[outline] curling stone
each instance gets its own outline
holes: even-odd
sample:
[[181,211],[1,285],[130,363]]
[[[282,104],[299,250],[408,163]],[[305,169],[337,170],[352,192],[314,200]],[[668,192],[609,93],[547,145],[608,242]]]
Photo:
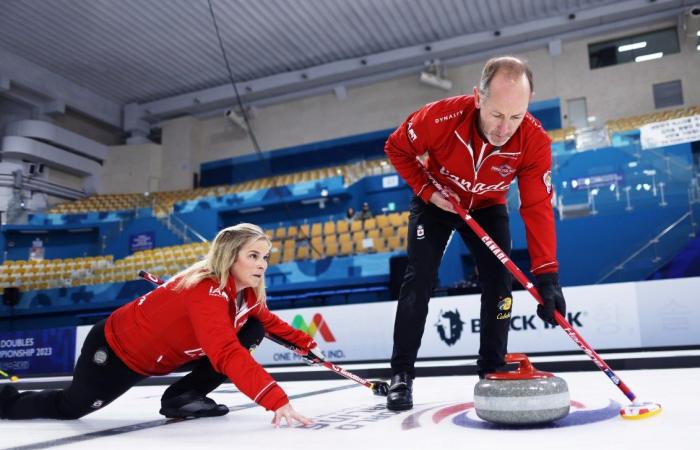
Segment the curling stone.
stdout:
[[570,398],[567,383],[562,379],[555,376],[551,373],[538,371],[534,368],[525,354],[509,354],[505,356],[507,363],[519,362],[519,366],[515,371],[491,373],[477,383],[474,389],[474,405],[476,413],[482,420],[503,425],[532,425],[548,423],[562,418],[568,415],[570,406]]

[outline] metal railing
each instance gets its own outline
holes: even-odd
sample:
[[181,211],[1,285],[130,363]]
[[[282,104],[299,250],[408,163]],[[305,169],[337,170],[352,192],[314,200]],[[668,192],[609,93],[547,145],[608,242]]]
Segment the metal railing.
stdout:
[[622,272],[630,262],[634,260],[640,255],[653,246],[654,248],[655,255],[652,261],[658,264],[662,259],[658,254],[656,246],[660,243],[662,239],[684,222],[689,218],[691,231],[689,237],[695,237],[696,233],[695,232],[697,225],[695,221],[691,202],[689,211],[685,213],[678,219],[668,226],[658,234],[629,256],[598,280],[597,279],[596,284],[600,284],[618,272]]
[[169,214],[168,216],[162,219],[164,222],[167,228],[180,237],[186,243],[193,241],[209,242],[202,234],[198,232],[191,226],[173,214]]

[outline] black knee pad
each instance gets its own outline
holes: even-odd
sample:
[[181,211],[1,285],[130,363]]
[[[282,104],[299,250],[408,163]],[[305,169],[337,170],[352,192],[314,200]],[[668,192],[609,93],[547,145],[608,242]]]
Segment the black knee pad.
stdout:
[[248,320],[238,333],[238,338],[243,346],[250,350],[258,346],[263,340],[265,333],[264,328],[258,320],[254,318],[248,318]]

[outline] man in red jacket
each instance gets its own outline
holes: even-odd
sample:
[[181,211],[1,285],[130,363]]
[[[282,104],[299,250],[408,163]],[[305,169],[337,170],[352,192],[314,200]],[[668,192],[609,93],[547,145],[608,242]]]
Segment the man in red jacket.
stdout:
[[[452,233],[457,230],[476,261],[482,291],[480,317],[480,343],[478,371],[480,377],[504,367],[512,301],[511,294],[512,278],[509,272],[467,226],[429,180],[426,170],[464,207],[506,253],[510,254],[511,244],[506,195],[511,184],[517,176],[521,202],[520,212],[525,224],[532,273],[537,279],[539,291],[544,301],[544,307],[538,307],[538,316],[552,324],[555,307],[565,315],[565,303],[559,283],[554,220],[551,202],[551,141],[537,120],[526,111],[533,91],[532,72],[525,62],[513,57],[498,57],[488,61],[483,70],[479,86],[474,88],[473,95],[449,98],[426,105],[409,116],[387,139],[385,150],[391,162],[416,194],[411,203],[407,244],[408,263],[400,291],[395,321],[392,360],[392,379],[386,407],[392,410],[412,409],[412,381],[415,376],[414,365],[425,326],[429,300],[433,290],[443,252]],[[424,164],[419,158],[428,157]]]
[[168,374],[190,362],[197,362],[194,370],[165,391],[161,412],[168,417],[211,416],[226,414],[229,410],[223,405],[217,405],[205,396],[228,377],[241,392],[266,409],[274,412],[273,424],[278,427],[284,419],[291,427],[293,420],[308,425],[311,421],[292,409],[286,394],[270,375],[251,356],[249,348],[262,340],[265,331],[295,345],[303,356],[311,352],[318,359],[323,359],[314,340],[308,335],[293,328],[270,311],[265,302],[264,272],[267,268],[271,242],[259,226],[244,223],[219,231],[205,259],[192,265],[155,290],[121,307],[91,329],[83,345],[70,386],[62,390],[30,391],[19,393],[11,384],[0,387],[0,418],[11,419],[49,418],[60,419],[77,419],[104,407],[147,376]]

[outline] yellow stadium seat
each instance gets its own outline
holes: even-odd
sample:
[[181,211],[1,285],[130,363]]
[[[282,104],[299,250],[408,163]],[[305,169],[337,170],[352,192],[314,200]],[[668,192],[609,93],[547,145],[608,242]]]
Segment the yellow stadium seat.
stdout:
[[405,225],[398,228],[398,236],[403,239],[405,240],[407,237],[407,225]]
[[331,221],[328,221],[323,224],[323,233],[324,235],[328,235],[335,234],[336,232],[336,226],[335,222]]
[[285,247],[282,257],[282,261],[283,263],[293,261],[295,256],[295,248],[293,247]]
[[381,238],[373,238],[374,250],[379,253],[382,253],[387,251],[385,239]]
[[345,233],[349,232],[349,226],[348,221],[344,220],[340,220],[336,222],[336,232],[339,234]]
[[376,219],[372,218],[371,218],[364,221],[363,222],[364,226],[364,230],[368,231],[369,230],[375,229],[377,227],[377,223]]
[[309,259],[310,253],[310,248],[307,246],[301,246],[297,248],[296,255],[296,259],[299,260],[304,260]]
[[314,223],[311,227],[311,237],[317,237],[322,235],[322,229],[323,231],[322,224],[320,223]]
[[352,233],[352,241],[356,243],[359,242],[360,242],[364,239],[365,235],[364,231],[356,231]]
[[387,247],[389,251],[394,251],[403,249],[400,238],[397,234],[396,236],[392,236],[387,239]]
[[323,244],[323,237],[319,236],[317,236],[310,239],[310,245],[316,247],[321,247]]
[[340,247],[338,253],[340,255],[347,255],[352,254],[353,250],[353,246],[352,242],[348,241],[341,241],[340,243]]
[[337,242],[334,241],[330,242],[327,241],[325,247],[324,252],[325,250],[325,255],[329,257],[337,255],[338,251],[338,247]]
[[389,226],[381,228],[381,234],[382,238],[386,239],[395,234],[394,229],[393,227]]

